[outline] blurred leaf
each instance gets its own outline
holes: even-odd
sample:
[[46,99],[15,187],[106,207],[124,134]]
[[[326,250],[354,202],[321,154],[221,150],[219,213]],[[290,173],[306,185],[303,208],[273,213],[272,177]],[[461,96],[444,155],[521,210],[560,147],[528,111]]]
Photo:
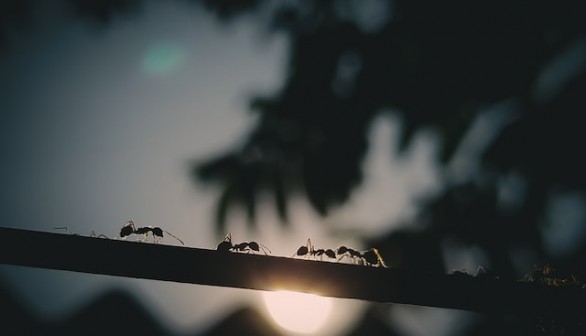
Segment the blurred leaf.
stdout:
[[282,176],[274,175],[274,192],[275,204],[281,223],[286,224],[288,223],[288,216],[287,195],[287,191],[282,180]]
[[225,21],[232,19],[238,15],[253,10],[257,7],[260,2],[259,0],[203,0],[202,2],[205,7],[209,10],[217,15],[221,19]]

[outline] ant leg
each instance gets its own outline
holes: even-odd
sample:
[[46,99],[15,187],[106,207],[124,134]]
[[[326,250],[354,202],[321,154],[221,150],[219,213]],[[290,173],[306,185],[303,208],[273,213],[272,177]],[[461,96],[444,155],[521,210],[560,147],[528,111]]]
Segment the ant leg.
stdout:
[[65,227],[55,227],[52,229],[59,230],[63,230],[67,233],[69,233],[69,230],[67,226],[63,226]]
[[66,226],[62,227],[54,227],[54,229],[65,230],[66,233],[69,234],[73,235],[74,236],[79,236],[79,234],[74,233],[70,233],[69,228]]
[[[152,232],[151,232],[153,239],[153,243],[156,244],[161,240],[158,240],[158,237]],[[148,238],[148,233],[147,236]]]
[[103,238],[109,239],[109,237],[107,237],[107,236],[103,234],[97,235],[96,234],[93,229],[90,234],[90,237]]

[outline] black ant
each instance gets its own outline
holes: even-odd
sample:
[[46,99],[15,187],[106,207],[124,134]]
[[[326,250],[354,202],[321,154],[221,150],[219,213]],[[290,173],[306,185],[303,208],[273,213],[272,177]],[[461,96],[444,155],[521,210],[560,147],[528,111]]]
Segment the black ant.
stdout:
[[[98,235],[92,230],[90,234],[90,237],[103,238],[109,239],[106,235],[102,234]],[[59,230],[65,230],[66,233],[69,233],[69,228],[66,226],[62,227],[54,227],[54,229]],[[79,236],[79,234],[73,233],[70,235]]]
[[299,247],[295,254],[292,256],[306,256],[306,257],[310,255],[315,257],[319,256],[321,260],[322,259],[324,254],[329,257],[335,260],[336,256],[335,252],[331,249],[319,249],[315,250],[313,245],[310,240],[308,238],[306,246],[303,246]]
[[362,254],[362,258],[366,265],[369,266],[377,267],[381,266],[387,268],[389,267],[385,264],[385,262],[377,248],[372,248],[368,250],[361,253]]
[[344,257],[348,257],[357,263],[363,265],[377,267],[382,266],[386,268],[388,267],[385,263],[378,249],[374,248],[364,251],[357,251],[351,248],[344,246],[340,246],[337,250],[337,255],[339,255],[338,261],[342,260]]
[[129,220],[121,229],[119,234],[120,238],[125,238],[133,234],[143,235],[146,238],[149,232],[152,233],[154,243],[159,243],[163,238],[163,231],[176,239],[184,246],[184,242],[169,232],[159,227],[154,227],[150,226],[144,227],[140,227],[136,228],[133,220]]
[[251,251],[260,252],[261,248],[265,255],[267,255],[266,251],[269,251],[269,253],[272,253],[270,249],[269,249],[264,245],[254,241],[250,242],[244,242],[234,245],[232,243],[232,237],[230,232],[225,237],[222,242],[219,243],[216,250],[222,252],[237,251],[250,253]]

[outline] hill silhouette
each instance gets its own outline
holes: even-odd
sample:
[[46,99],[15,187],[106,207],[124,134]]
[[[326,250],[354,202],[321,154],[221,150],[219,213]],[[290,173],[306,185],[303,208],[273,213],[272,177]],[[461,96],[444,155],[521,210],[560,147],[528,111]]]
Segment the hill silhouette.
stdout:
[[2,335],[8,336],[15,335],[125,335],[212,336],[231,335],[241,334],[244,330],[247,334],[261,336],[265,335],[278,336],[282,334],[278,331],[254,308],[247,306],[237,308],[233,311],[226,314],[225,318],[202,331],[195,331],[182,334],[165,328],[153,313],[128,291],[117,288],[109,289],[65,318],[55,321],[48,321],[35,314],[13,293],[5,282],[0,278],[0,315],[2,319]]

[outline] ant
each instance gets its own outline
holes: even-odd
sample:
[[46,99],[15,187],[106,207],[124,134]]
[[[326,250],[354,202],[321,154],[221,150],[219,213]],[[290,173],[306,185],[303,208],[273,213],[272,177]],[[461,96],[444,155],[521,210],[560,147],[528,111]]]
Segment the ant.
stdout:
[[379,267],[380,266],[385,267],[383,268],[388,268],[388,267],[385,263],[379,251],[375,248],[372,248],[368,250],[361,253],[363,261],[365,262],[367,266]]
[[266,251],[269,251],[269,253],[272,253],[270,249],[264,245],[254,241],[250,242],[244,242],[234,245],[232,243],[232,237],[230,232],[225,237],[222,242],[219,243],[216,250],[222,252],[237,251],[250,253],[250,251],[260,252],[261,248],[265,255],[267,255]]
[[140,227],[136,228],[133,220],[129,220],[120,230],[119,236],[124,239],[132,234],[144,235],[145,239],[150,231],[153,236],[154,243],[159,243],[163,238],[163,231],[176,239],[184,246],[184,242],[169,232],[159,227],[154,227],[150,226],[144,227]]
[[306,246],[303,246],[299,247],[295,254],[291,257],[298,256],[307,256],[311,255],[315,257],[319,256],[321,261],[322,259],[323,261],[323,256],[324,254],[330,258],[334,259],[337,257],[336,256],[335,252],[331,249],[323,250],[325,249],[319,249],[315,250],[313,245],[310,240],[308,238]]
[[345,257],[349,257],[357,263],[363,265],[377,267],[382,266],[388,268],[383,259],[378,249],[374,248],[364,251],[357,251],[351,248],[344,246],[340,246],[337,250],[337,255],[339,255],[338,261],[342,260]]
[[[92,230],[90,236],[90,237],[103,238],[109,239],[106,235],[102,234],[98,235]],[[69,233],[69,228],[66,226],[62,227],[54,227],[53,229],[59,230],[63,230],[67,233]],[[70,235],[79,236],[79,234],[73,233]]]

